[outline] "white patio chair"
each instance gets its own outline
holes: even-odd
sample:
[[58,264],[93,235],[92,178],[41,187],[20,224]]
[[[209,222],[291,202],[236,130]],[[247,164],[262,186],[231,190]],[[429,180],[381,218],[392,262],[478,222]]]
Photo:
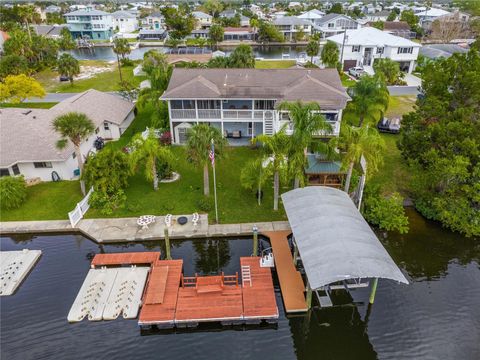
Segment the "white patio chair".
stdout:
[[167,214],[165,217],[165,225],[168,227],[170,227],[172,223],[172,214]]
[[197,226],[198,222],[200,218],[199,219],[199,215],[198,213],[194,213],[192,216],[192,222],[194,226]]

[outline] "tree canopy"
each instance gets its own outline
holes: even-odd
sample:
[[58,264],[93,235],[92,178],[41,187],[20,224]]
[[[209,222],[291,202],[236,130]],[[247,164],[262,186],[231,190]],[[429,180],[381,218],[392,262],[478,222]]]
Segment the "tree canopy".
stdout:
[[261,42],[284,42],[284,37],[282,33],[271,23],[265,21],[261,21],[259,25],[258,32],[258,40]]
[[73,57],[73,56],[68,53],[64,53],[59,57],[58,62],[58,70],[59,74],[63,75],[68,77],[70,82],[73,83],[73,79],[76,75],[80,74],[80,70],[79,61]]
[[480,54],[475,49],[466,54],[456,54],[449,58],[427,64],[423,76],[422,86],[425,97],[418,101],[416,111],[403,116],[401,140],[399,146],[405,159],[409,162],[414,176],[413,182],[414,200],[416,208],[425,216],[442,222],[444,226],[470,236],[480,236],[480,61]]
[[194,28],[195,24],[195,18],[191,13],[187,13],[186,9],[179,8],[178,10],[174,8],[170,7],[166,7],[162,9],[162,13],[165,18],[165,23],[168,29],[170,30],[169,35],[172,38],[177,40],[182,39],[191,33]]
[[382,59],[378,59],[374,61],[373,67],[376,74],[381,74],[385,80],[388,85],[402,85],[403,82],[402,79],[404,77],[404,73],[400,69],[399,63],[395,61],[388,58],[384,58]]
[[311,57],[311,61],[313,64],[313,57],[317,55],[320,49],[320,46],[318,41],[314,40],[310,40],[307,45],[306,50],[307,55]]
[[338,66],[337,65],[339,61],[339,50],[337,45],[332,41],[328,40],[326,44],[323,47],[321,54],[321,59],[323,64],[330,68],[334,68]]
[[10,75],[5,78],[3,82],[0,82],[0,102],[5,102],[20,103],[29,98],[34,97],[45,97],[45,91],[38,81],[37,81],[31,77],[29,77],[24,74],[18,75]]

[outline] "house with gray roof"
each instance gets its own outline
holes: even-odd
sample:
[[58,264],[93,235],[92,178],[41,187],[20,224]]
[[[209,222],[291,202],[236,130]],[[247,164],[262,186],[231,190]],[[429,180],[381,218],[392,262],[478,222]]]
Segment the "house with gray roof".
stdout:
[[39,25],[33,24],[35,25],[31,25],[31,26],[37,35],[41,35],[49,38],[56,39],[60,38],[61,34],[61,32],[65,27],[66,29],[66,25]]
[[123,33],[132,33],[138,29],[138,21],[135,15],[128,11],[117,11],[112,14],[113,19],[115,28],[118,32]]
[[52,122],[57,116],[72,112],[78,112],[86,114],[92,121],[96,129],[92,135],[81,144],[81,152],[85,159],[94,148],[93,144],[97,137],[101,137],[107,140],[117,140],[133,121],[134,115],[134,104],[117,96],[91,89],[67,99],[48,109],[0,108],[0,176],[7,176],[22,175],[27,179],[39,178],[43,181],[51,181],[53,171],[62,179],[71,180],[76,178],[74,171],[78,167],[73,146],[70,142],[63,150],[56,149],[56,143],[60,138],[59,134],[52,128]]
[[351,18],[345,15],[332,13],[326,15],[317,21],[314,27],[315,31],[322,33],[322,37],[325,38],[341,33],[342,33],[346,30],[353,30],[361,28],[361,26],[358,22]]
[[292,41],[296,40],[296,34],[302,31],[307,36],[311,35],[312,31],[312,23],[308,20],[293,16],[283,16],[285,17],[280,17],[273,20],[273,24],[284,36],[287,41]]
[[194,17],[196,21],[196,28],[198,29],[207,28],[211,26],[212,24],[213,17],[210,15],[206,13],[199,11],[193,11],[192,14]]
[[70,12],[63,15],[65,19],[70,32],[71,32],[73,38],[88,38],[94,40],[109,40],[113,34],[113,21],[112,14],[104,11],[87,8],[87,9]]
[[335,136],[339,134],[342,111],[350,99],[341,83],[340,78],[336,69],[198,69],[174,68],[167,90],[160,98],[168,102],[170,125],[173,143],[182,145],[186,142],[188,129],[198,123],[206,123],[217,128],[234,144],[247,144],[249,140],[260,134],[273,135],[286,125],[289,135],[293,129],[288,112],[278,110],[278,105],[285,101],[294,101],[315,102],[319,104],[325,117],[332,127],[332,132],[321,136]]

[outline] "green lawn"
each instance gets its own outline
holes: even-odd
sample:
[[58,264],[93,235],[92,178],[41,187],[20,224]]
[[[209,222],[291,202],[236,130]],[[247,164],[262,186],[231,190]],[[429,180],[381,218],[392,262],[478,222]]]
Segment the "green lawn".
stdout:
[[[109,67],[111,70],[96,74],[87,79],[77,80],[72,84],[68,82],[59,82],[59,76],[57,72],[49,69],[41,72],[34,76],[40,82],[47,92],[58,92],[62,93],[67,92],[82,92],[92,88],[101,91],[115,91],[120,90],[120,79],[117,64],[114,64],[103,61],[95,60],[89,60],[87,61],[80,61],[81,66],[98,67]],[[137,87],[146,77],[137,77],[133,76],[133,70],[136,65],[132,66],[126,66],[121,68],[123,80],[128,82]]]
[[[145,180],[142,168],[131,177],[129,186],[126,190],[127,200],[125,208],[117,210],[111,217],[134,217],[144,214],[164,215],[168,213],[177,214],[185,214],[202,211],[198,203],[205,199],[203,195],[203,174],[202,169],[187,161],[186,151],[185,147],[177,146],[171,146],[176,158],[174,170],[182,176],[177,182],[166,184],[160,184],[158,191],[154,192],[152,183]],[[282,205],[278,212],[273,211],[273,187],[269,186],[264,189],[264,198],[261,206],[257,205],[255,194],[242,188],[240,182],[240,170],[250,160],[261,155],[259,150],[246,147],[227,147],[226,152],[226,158],[217,160],[217,189],[220,223],[232,223],[279,220],[286,220]],[[45,183],[28,188],[27,200],[21,208],[9,211],[2,211],[1,221],[67,219],[67,214],[81,198],[80,190],[78,181],[63,181],[58,183]],[[120,148],[126,145],[135,133],[143,131],[150,121],[150,112],[145,112],[138,115],[135,120],[119,141],[108,143],[108,146]],[[211,189],[209,219],[214,222],[215,216],[213,201],[213,182],[210,168]],[[90,209],[86,216],[90,218],[100,218],[105,216],[95,209]],[[282,192],[289,190],[285,187]]]
[[390,96],[389,102],[389,106],[386,113],[386,117],[402,116],[403,115],[414,110],[415,100],[416,102],[416,96]]
[[341,81],[343,86],[347,88],[355,85],[356,81],[352,80],[349,76],[344,73],[342,73],[341,76]]
[[296,62],[295,60],[270,60],[272,61],[264,60],[262,61],[258,60],[260,61],[255,61],[255,68],[260,69],[282,69],[289,68],[293,66],[295,66]]
[[25,202],[20,208],[13,210],[0,210],[0,216],[1,221],[30,220],[45,220],[68,219],[68,212],[74,209],[76,203],[82,199],[79,181],[62,181],[57,183],[51,182],[38,184],[27,188],[28,192],[27,198]]
[[0,105],[0,109],[1,107],[6,108],[29,108],[44,109],[48,109],[52,107],[58,103],[52,102],[29,102],[27,103],[21,103],[17,104],[9,103],[1,103]]

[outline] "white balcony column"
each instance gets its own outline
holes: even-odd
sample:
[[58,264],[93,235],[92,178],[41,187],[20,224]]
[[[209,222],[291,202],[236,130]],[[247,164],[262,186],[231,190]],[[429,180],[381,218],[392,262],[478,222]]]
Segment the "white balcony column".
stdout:
[[[220,103],[221,107],[220,105],[221,120],[223,120],[224,116],[223,115],[223,100],[220,100]],[[223,126],[223,122],[222,121],[222,126]]]
[[195,109],[196,117],[197,121],[199,119],[198,110],[198,100],[195,100]]
[[225,122],[221,121],[221,132],[223,138],[224,136],[224,123]]

